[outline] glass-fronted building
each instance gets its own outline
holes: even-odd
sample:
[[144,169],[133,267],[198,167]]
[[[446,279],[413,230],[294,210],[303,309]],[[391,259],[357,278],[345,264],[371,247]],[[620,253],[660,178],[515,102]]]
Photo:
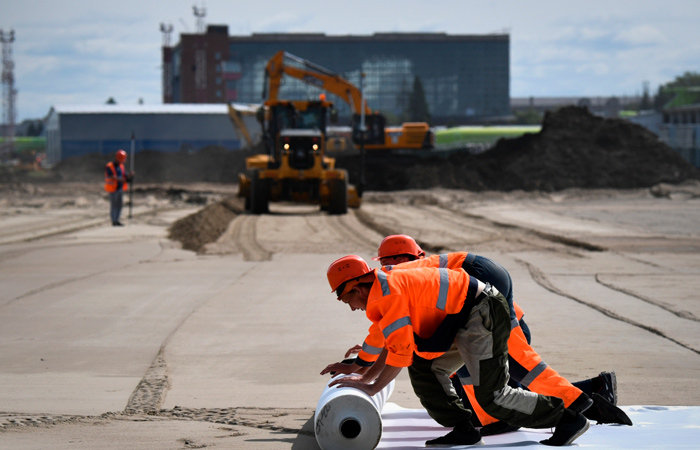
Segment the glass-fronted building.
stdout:
[[[323,34],[253,34],[249,36],[228,36],[228,49],[221,46],[224,26],[210,26],[206,35],[182,34],[180,43],[164,52],[164,103],[171,103],[260,103],[263,99],[264,70],[268,61],[276,52],[283,50],[337,73],[359,87],[364,72],[364,94],[371,109],[382,112],[391,120],[400,121],[406,111],[415,78],[419,77],[424,89],[433,125],[474,122],[502,118],[510,115],[509,88],[509,36],[505,34],[491,35],[451,35],[443,33],[377,33],[366,36],[330,36]],[[298,80],[286,78],[279,97],[289,99],[316,99],[322,91]],[[341,118],[350,116],[350,108],[339,99],[329,95],[329,99],[335,100]]]

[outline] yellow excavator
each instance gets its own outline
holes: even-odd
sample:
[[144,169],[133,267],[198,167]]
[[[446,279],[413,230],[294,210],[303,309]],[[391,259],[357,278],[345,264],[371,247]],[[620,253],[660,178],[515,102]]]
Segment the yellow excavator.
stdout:
[[[304,59],[284,51],[278,51],[269,61],[267,67],[267,74],[269,81],[269,89],[268,98],[272,101],[277,100],[282,82],[285,75],[302,81],[336,95],[349,104],[353,115],[352,120],[352,139],[357,144],[364,144],[365,150],[411,150],[428,149],[434,147],[434,136],[426,122],[407,122],[397,127],[386,127],[386,119],[381,113],[373,112],[368,106],[362,94],[362,90],[338,74]],[[287,64],[286,61],[293,61],[296,65]]]
[[[246,158],[246,172],[239,175],[239,196],[245,198],[246,209],[253,214],[261,214],[269,211],[269,202],[288,201],[321,205],[321,209],[331,214],[346,214],[349,207],[358,208],[362,202],[356,188],[350,185],[347,170],[335,169],[335,159],[326,156],[326,122],[337,120],[337,114],[332,103],[322,98],[318,100],[281,100],[269,97],[257,113],[263,132],[263,142],[267,152]],[[275,62],[271,60],[266,69],[267,80],[273,80]]]

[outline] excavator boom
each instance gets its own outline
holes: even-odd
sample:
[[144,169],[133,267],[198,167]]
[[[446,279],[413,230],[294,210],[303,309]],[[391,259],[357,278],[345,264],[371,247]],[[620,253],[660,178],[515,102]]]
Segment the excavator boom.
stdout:
[[[279,51],[269,60],[266,70],[267,82],[265,86],[269,86],[269,92],[263,92],[263,97],[271,101],[278,100],[280,86],[284,75],[297,79],[336,95],[349,104],[353,114],[361,114],[363,101],[361,91],[354,85],[337,74],[323,67],[284,51]],[[285,59],[296,62],[301,68],[285,64]],[[365,100],[364,105],[364,114],[372,114]]]

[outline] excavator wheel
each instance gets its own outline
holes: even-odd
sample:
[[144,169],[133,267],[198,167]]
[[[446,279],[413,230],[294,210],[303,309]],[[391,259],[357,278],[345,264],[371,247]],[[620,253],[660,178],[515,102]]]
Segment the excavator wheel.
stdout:
[[268,180],[262,178],[261,179],[257,170],[253,170],[250,174],[250,178],[251,182],[250,187],[249,201],[246,202],[249,212],[253,214],[262,214],[269,211],[269,184]]
[[343,179],[335,179],[329,180],[329,187],[330,195],[328,209],[328,214],[346,214],[348,210],[348,183],[347,172],[346,175]]

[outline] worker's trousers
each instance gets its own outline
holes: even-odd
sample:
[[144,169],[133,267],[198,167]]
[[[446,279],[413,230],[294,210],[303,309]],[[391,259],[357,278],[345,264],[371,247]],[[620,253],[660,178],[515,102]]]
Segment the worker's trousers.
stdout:
[[[539,355],[530,345],[530,331],[523,319],[524,313],[513,300],[513,292],[512,279],[506,269],[494,261],[485,257],[469,254],[465,260],[462,267],[469,275],[493,286],[506,298],[510,309],[511,331],[508,339],[510,384],[514,387],[524,387],[532,391],[545,395],[561,398],[567,408],[581,395],[582,391],[573,385],[545,363]],[[476,400],[473,385],[464,384],[463,388],[469,401],[479,420],[482,425],[493,423],[496,419],[487,414],[480,406]],[[469,378],[466,370],[462,369],[456,374],[464,378]]]
[[121,213],[123,202],[123,190],[118,190],[109,194],[110,200],[110,217],[113,224],[119,221]]
[[449,351],[434,360],[426,360],[414,355],[414,361],[409,370],[414,389],[421,402],[434,420],[446,427],[454,427],[471,417],[471,413],[463,407],[450,379],[451,375],[464,364],[469,372],[469,377],[460,381],[464,384],[472,385],[475,400],[486,414],[513,425],[534,428],[547,428],[555,426],[564,411],[564,402],[558,398],[545,396],[521,389],[508,386],[508,341],[511,330],[510,314],[507,301],[497,290],[489,287],[490,294],[480,296],[479,301],[473,308],[464,326],[460,328]]

